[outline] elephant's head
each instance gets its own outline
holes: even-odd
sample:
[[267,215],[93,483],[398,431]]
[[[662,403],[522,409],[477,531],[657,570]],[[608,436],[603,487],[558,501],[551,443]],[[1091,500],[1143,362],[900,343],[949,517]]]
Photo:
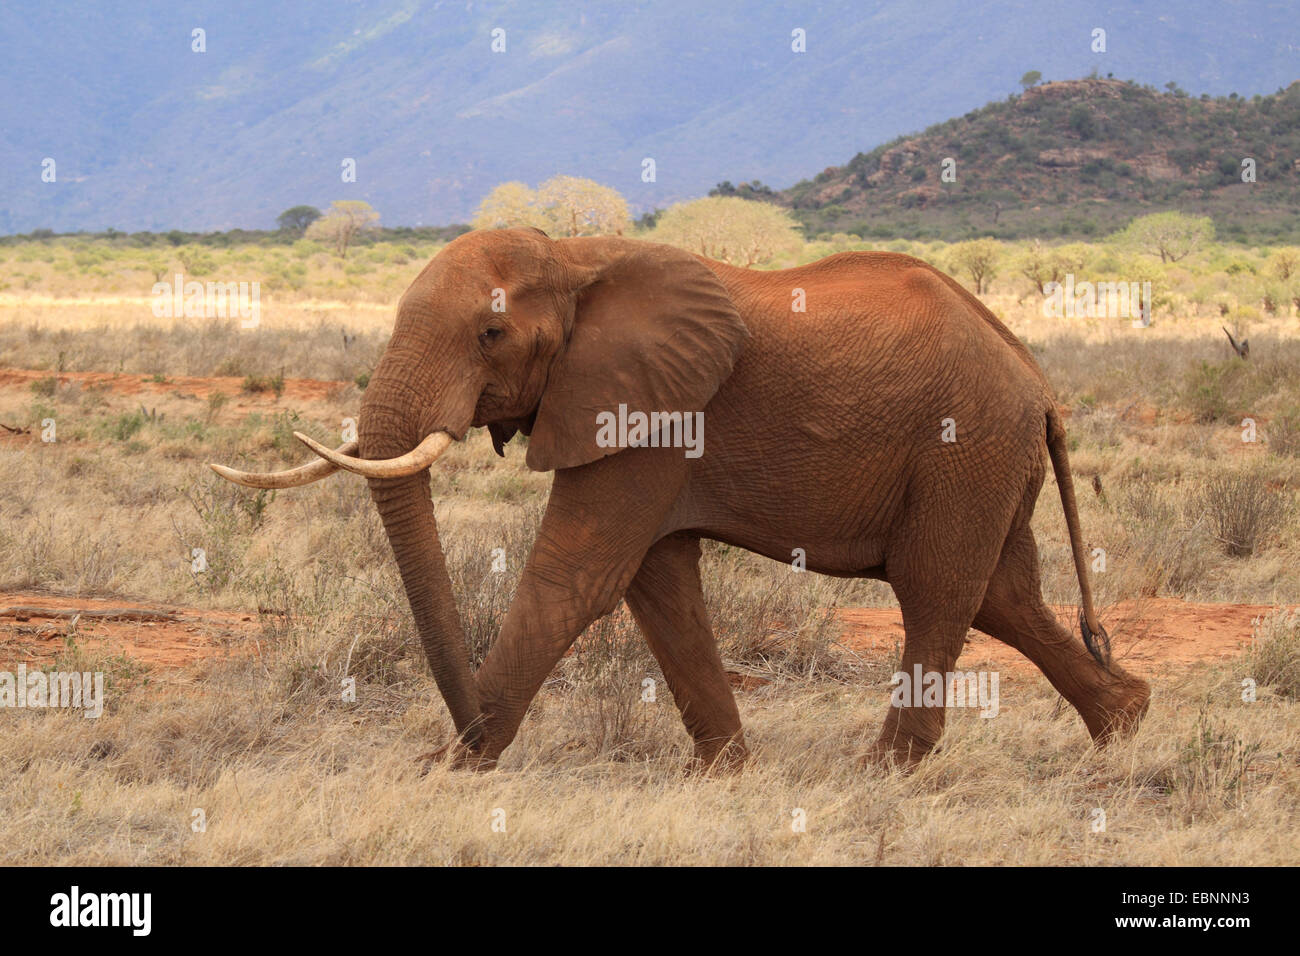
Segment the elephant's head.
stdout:
[[672,247],[626,239],[577,238],[554,241],[535,229],[476,231],[454,240],[427,265],[400,300],[394,334],[363,396],[356,443],[331,450],[299,435],[322,459],[288,472],[257,476],[213,465],[222,476],[253,487],[285,487],[315,480],[340,468],[366,476],[389,537],[426,655],[461,736],[474,743],[479,706],[429,495],[429,464],[472,426],[487,426],[498,453],[518,430],[529,435],[527,466],[540,471],[581,466],[619,450],[597,444],[597,414],[625,404],[630,410],[701,412],[731,370],[747,332],[724,286],[702,260]]

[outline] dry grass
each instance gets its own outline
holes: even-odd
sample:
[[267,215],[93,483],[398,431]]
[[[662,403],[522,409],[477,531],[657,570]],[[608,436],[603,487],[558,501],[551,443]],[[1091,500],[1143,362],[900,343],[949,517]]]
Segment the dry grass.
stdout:
[[[880,696],[835,683],[797,682],[741,697],[753,761],[739,776],[715,779],[682,776],[688,743],[666,695],[652,703],[593,710],[593,690],[545,689],[499,771],[484,775],[449,772],[440,765],[422,778],[412,757],[450,730],[430,683],[419,676],[386,685],[361,684],[357,705],[340,704],[334,692],[285,694],[282,684],[249,666],[229,665],[206,674],[199,691],[170,689],[121,699],[97,722],[63,714],[22,715],[0,741],[0,759],[14,769],[0,785],[0,861],[96,864],[821,864],[825,865],[1054,864],[1296,864],[1292,833],[1300,804],[1293,704],[1236,702],[1236,673],[1207,673],[1164,689],[1139,740],[1097,754],[1073,714],[1058,712],[1053,694],[1037,679],[1004,695],[1003,715],[992,721],[956,712],[941,751],[910,777],[857,770],[853,762],[884,708]],[[625,696],[638,694],[640,669],[628,666]],[[792,831],[795,810],[806,814],[807,832]],[[1097,807],[1105,812],[1106,831],[1092,832]],[[195,809],[206,817],[206,832],[192,831]]]
[[1292,702],[1300,700],[1300,608],[1289,611],[1279,610],[1262,620],[1253,638],[1246,669],[1259,686]]
[[[713,619],[729,668],[770,681],[738,696],[754,760],[740,776],[712,780],[682,775],[690,746],[663,680],[624,609],[593,626],[548,681],[497,773],[420,773],[413,757],[448,738],[451,727],[422,660],[384,534],[361,481],[345,475],[296,491],[260,495],[225,484],[201,466],[210,459],[261,469],[303,460],[293,429],[330,439],[360,400],[352,380],[382,352],[391,308],[322,309],[286,287],[255,335],[219,322],[168,326],[139,320],[140,302],[37,302],[32,295],[71,296],[76,274],[39,260],[3,262],[13,298],[0,304],[0,364],[52,371],[34,387],[0,389],[0,423],[31,426],[55,417],[59,442],[5,440],[0,461],[0,588],[130,597],[205,608],[264,609],[255,647],[186,675],[143,671],[129,660],[99,658],[72,642],[66,660],[110,674],[109,707],[98,721],[64,713],[6,712],[0,746],[0,863],[204,863],[1199,864],[1300,862],[1291,834],[1300,820],[1296,619],[1280,610],[1262,623],[1250,652],[1222,667],[1158,677],[1151,714],[1137,741],[1096,753],[1078,719],[1038,675],[1004,679],[998,719],[954,710],[942,749],[911,778],[857,769],[853,760],[874,736],[887,704],[888,657],[862,661],[837,643],[828,607],[892,604],[884,585],[826,579],[720,546],[706,546],[703,571]],[[1254,322],[1250,363],[1227,356],[1212,287],[1202,290],[1203,308],[1138,331],[1123,322],[1044,320],[1002,279],[988,301],[1033,348],[1065,403],[1088,546],[1106,550],[1106,571],[1095,576],[1103,604],[1154,596],[1286,606],[1300,602],[1292,415],[1300,403],[1300,352],[1289,317]],[[433,477],[438,516],[473,657],[481,660],[505,613],[537,525],[551,478],[527,472],[518,442],[499,461],[483,433],[449,451]],[[214,401],[171,388],[147,399],[59,382],[59,369],[272,378],[337,379],[334,393],[301,402],[265,390]],[[1078,595],[1055,489],[1049,480],[1035,519],[1048,601],[1069,605]],[[358,304],[388,296],[391,272],[411,278],[414,262],[366,276],[305,257],[321,283],[351,281]],[[121,279],[104,263],[82,267],[105,298],[146,277],[141,265]],[[1260,441],[1242,443],[1242,417],[1256,418]],[[357,703],[341,700],[342,678],[357,679]],[[1254,704],[1241,699],[1246,676],[1262,688]],[[208,571],[190,571],[194,547],[205,549]],[[793,810],[806,811],[807,833],[792,832]],[[1092,832],[1095,808],[1106,811],[1106,831]],[[206,832],[192,831],[193,810],[205,812]],[[345,350],[340,327],[359,337]]]

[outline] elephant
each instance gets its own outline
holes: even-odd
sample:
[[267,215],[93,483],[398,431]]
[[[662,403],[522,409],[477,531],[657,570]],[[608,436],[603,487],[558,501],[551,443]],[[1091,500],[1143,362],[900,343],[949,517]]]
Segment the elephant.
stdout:
[[[399,300],[394,332],[362,396],[356,441],[334,449],[297,435],[319,458],[288,471],[255,475],[212,464],[221,476],[251,487],[292,487],[344,470],[365,476],[393,551],[421,643],[457,734],[439,753],[459,767],[491,768],[515,737],[532,698],[587,625],[625,602],[659,664],[693,744],[691,767],[738,768],[749,756],[737,705],[710,626],[698,566],[705,537],[787,563],[798,548],[809,572],[887,581],[899,601],[905,632],[900,671],[950,674],[972,626],[1022,652],[1075,708],[1096,744],[1134,734],[1149,704],[1149,685],[1114,663],[1093,603],[1062,418],[1049,383],[1025,346],[963,285],[917,258],[886,252],[842,252],[794,269],[741,269],[663,244],[622,237],[552,238],[530,227],[464,233],[431,259]],[[507,615],[482,664],[472,671],[435,521],[428,468],[473,427],[487,427],[497,454],[518,432],[527,436],[527,468],[554,472],[547,506]],[[1048,460],[1056,477],[1080,591],[1080,641],[1045,606],[1031,519]],[[888,708],[878,737],[859,761],[910,769],[940,742],[946,707],[914,701]],[[694,447],[683,447],[681,421],[701,426]]]

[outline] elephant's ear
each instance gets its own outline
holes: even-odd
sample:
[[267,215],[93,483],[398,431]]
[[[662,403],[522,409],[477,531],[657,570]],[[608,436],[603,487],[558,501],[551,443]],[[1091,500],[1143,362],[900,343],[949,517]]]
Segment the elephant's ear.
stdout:
[[557,242],[565,286],[573,297],[573,314],[566,345],[553,362],[530,435],[526,464],[539,472],[582,465],[621,450],[597,444],[599,413],[617,413],[621,404],[630,412],[701,412],[730,373],[748,332],[723,284],[702,261],[675,247],[626,239],[577,238]]

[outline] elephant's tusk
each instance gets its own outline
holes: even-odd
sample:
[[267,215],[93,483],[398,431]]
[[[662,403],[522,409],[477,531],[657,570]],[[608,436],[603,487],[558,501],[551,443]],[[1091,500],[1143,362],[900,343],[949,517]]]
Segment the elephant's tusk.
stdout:
[[302,433],[294,432],[295,436],[328,463],[351,472],[370,478],[401,478],[417,473],[429,467],[455,440],[448,432],[438,431],[429,435],[413,450],[396,458],[381,460],[369,460],[352,457],[341,449],[337,451],[329,449]]
[[[321,479],[337,471],[339,466],[325,460],[318,460],[289,470],[272,473],[248,473],[217,464],[209,464],[210,468],[222,477],[232,482],[249,487],[264,489],[278,489],[302,486]],[[340,446],[335,453],[344,455],[348,455],[358,450],[358,442],[352,441]]]

